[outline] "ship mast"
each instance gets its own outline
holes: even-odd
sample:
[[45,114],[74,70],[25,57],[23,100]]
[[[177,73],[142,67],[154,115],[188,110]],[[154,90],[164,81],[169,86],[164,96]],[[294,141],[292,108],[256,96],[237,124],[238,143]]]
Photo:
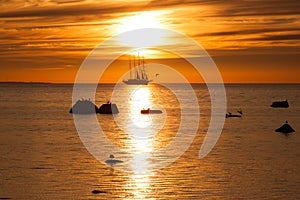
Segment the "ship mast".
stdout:
[[130,71],[130,78],[127,80],[123,80],[124,83],[128,85],[146,85],[153,80],[149,80],[149,78],[146,72],[145,61],[144,55],[140,55],[138,51],[137,54],[135,53],[127,55],[129,56],[128,63]]
[[139,51],[138,54],[138,72],[141,77],[142,81],[144,78],[141,67],[141,61]]
[[140,79],[138,69],[136,66],[137,62],[136,64],[135,54],[134,56],[134,63],[135,75],[135,79],[139,79],[138,80]]
[[147,81],[148,79],[148,77],[146,73],[144,63],[145,65],[144,56],[142,56],[142,64],[143,76]]
[[133,55],[133,68],[135,72],[135,77],[136,75],[136,73],[135,64],[136,66],[135,61],[135,55]]
[[130,79],[132,79],[132,75],[131,66],[131,56],[129,56],[129,61],[130,75]]

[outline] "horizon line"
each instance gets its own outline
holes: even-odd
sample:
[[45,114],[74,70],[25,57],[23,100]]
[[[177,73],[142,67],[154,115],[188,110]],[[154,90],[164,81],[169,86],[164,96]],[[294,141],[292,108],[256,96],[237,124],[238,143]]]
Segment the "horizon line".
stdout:
[[[224,82],[223,84],[226,85],[299,85],[300,83],[300,82],[296,83],[283,82],[279,83],[269,82],[258,82],[254,83],[248,82]],[[74,85],[75,83],[67,82],[52,82],[34,81],[0,81],[0,84],[57,84],[70,85]],[[103,83],[99,82],[101,83],[77,83],[78,84],[89,84],[108,85],[113,85],[117,84],[117,82],[105,83],[107,82]],[[151,82],[153,83],[149,83],[149,85],[154,84],[186,84],[188,83],[184,83],[178,82],[180,83],[172,82],[163,82],[159,83]],[[202,85],[211,84],[221,84],[223,83],[212,83],[196,82],[192,82],[189,84],[198,84]]]

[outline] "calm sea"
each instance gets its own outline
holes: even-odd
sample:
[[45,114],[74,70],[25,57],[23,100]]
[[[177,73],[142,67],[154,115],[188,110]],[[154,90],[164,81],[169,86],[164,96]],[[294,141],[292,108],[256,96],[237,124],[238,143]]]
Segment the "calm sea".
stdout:
[[[194,139],[186,151],[177,159],[169,165],[159,170],[152,170],[151,165],[151,158],[140,160],[131,160],[129,172],[116,169],[97,160],[84,146],[75,128],[73,116],[68,112],[72,105],[72,85],[50,84],[4,84],[0,85],[0,109],[1,113],[0,140],[1,161],[0,166],[0,198],[25,199],[175,199],[300,199],[300,85],[226,85],[227,101],[227,111],[234,113],[241,108],[244,114],[242,118],[227,118],[221,136],[213,150],[201,160],[198,155],[211,118],[210,99],[209,93],[205,85],[193,85],[200,109],[200,122]],[[181,108],[194,109],[195,102],[190,99],[190,92],[181,85],[176,85],[173,90],[154,84],[139,87],[123,85],[112,94],[115,85],[102,85],[98,87],[95,102],[98,106],[110,99],[117,104],[121,113],[117,115],[97,115],[98,122],[109,141],[124,150],[142,154],[164,148],[175,138],[180,125],[188,129],[191,121],[195,120],[195,115],[185,115],[189,118],[181,124]],[[280,134],[273,131],[286,121],[297,131],[289,135]],[[163,110],[163,114],[142,116],[139,112],[142,107],[149,107]],[[272,101],[289,99],[290,108],[270,108]],[[182,98],[186,100],[187,105],[181,105],[176,96],[176,92],[183,94]],[[125,155],[120,152],[110,152],[119,160],[125,159]],[[92,194],[93,190],[103,191],[99,194]],[[111,149],[107,149],[108,156]]]

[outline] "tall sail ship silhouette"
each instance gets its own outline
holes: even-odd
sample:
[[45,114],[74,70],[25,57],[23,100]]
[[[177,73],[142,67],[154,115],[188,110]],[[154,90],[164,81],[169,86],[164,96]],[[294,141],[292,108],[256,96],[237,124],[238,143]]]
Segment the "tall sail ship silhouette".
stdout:
[[133,63],[130,56],[129,60],[130,76],[131,77],[127,80],[123,80],[124,83],[128,85],[146,85],[153,80],[149,80],[148,76],[146,72],[144,64],[145,64],[143,55],[141,59],[138,53],[138,57],[137,60],[134,54],[133,59]]

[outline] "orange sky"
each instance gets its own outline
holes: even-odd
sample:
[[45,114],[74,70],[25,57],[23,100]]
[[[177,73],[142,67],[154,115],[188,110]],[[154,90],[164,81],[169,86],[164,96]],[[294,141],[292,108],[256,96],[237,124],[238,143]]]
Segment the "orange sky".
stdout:
[[[129,1],[55,0],[32,1],[6,0],[0,3],[0,52],[1,66],[0,81],[29,81],[74,83],[77,71],[85,57],[101,42],[123,32],[137,28],[165,28],[178,31],[195,40],[205,48],[214,60],[220,71],[224,81],[228,83],[300,83],[300,65],[300,3],[296,0],[283,1],[279,0],[225,1],[218,0],[148,1]],[[190,66],[182,60],[177,60],[163,54],[152,55],[146,53],[147,62],[159,62],[180,71],[190,82],[197,82],[202,80]],[[124,74],[128,65],[127,61],[119,61],[109,68],[103,80],[105,82],[113,82],[121,78]],[[147,66],[148,71],[154,80],[156,72],[160,74],[160,81],[170,82],[175,81],[164,73],[168,72]],[[183,44],[175,38],[168,37],[161,41],[146,40],[160,45],[167,41],[177,48],[182,48]],[[120,50],[122,46],[127,45],[126,40],[121,40],[114,46],[107,46],[107,53],[113,53]],[[196,56],[192,49],[184,47],[191,56]]]

